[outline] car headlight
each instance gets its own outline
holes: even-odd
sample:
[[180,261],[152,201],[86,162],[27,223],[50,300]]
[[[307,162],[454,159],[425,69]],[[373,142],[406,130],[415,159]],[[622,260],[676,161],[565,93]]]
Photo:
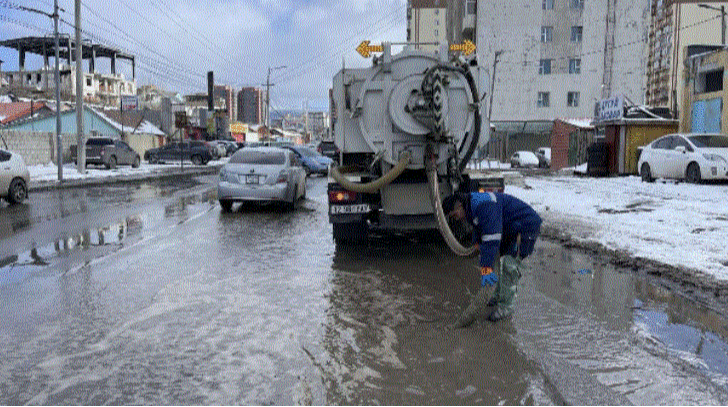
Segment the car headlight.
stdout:
[[703,154],[704,158],[709,161],[721,162],[726,163],[726,159],[721,156],[717,154],[711,154],[705,153],[707,154]]

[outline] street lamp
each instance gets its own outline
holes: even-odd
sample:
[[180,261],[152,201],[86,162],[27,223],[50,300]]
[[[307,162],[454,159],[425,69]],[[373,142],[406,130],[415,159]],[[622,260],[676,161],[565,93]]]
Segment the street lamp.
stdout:
[[276,70],[283,69],[287,68],[287,66],[280,66],[271,68],[269,65],[268,70],[267,80],[265,85],[267,90],[266,91],[266,101],[267,107],[266,126],[270,135],[270,87],[274,85],[270,83],[270,78],[271,72]]
[[60,112],[61,106],[60,97],[59,52],[59,32],[58,28],[59,12],[58,0],[54,0],[54,10],[53,14],[47,13],[37,9],[21,6],[15,6],[17,9],[29,12],[40,14],[48,17],[54,20],[55,54],[55,73],[54,77],[55,85],[56,107],[56,131],[57,153],[58,178],[59,182],[63,182],[63,165],[62,148],[61,121]]
[[698,7],[719,11],[721,14],[721,43],[724,47],[726,44],[726,19],[725,6],[721,5],[719,8],[705,4],[698,4]]

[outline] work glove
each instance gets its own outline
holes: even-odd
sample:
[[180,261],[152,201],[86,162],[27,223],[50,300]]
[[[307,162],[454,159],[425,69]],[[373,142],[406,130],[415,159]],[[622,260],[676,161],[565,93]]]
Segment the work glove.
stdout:
[[495,273],[491,267],[481,267],[481,287],[490,286],[495,286],[498,282],[498,277],[497,273]]

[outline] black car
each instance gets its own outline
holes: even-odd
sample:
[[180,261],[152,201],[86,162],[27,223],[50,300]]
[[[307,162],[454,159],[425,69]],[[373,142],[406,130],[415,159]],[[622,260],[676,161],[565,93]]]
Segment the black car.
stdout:
[[336,146],[333,141],[321,141],[316,150],[321,154],[330,158],[337,162],[338,162],[340,150]]
[[178,142],[169,143],[161,147],[147,150],[144,155],[144,159],[151,164],[168,161],[179,161],[181,158],[185,160],[191,160],[194,165],[205,165],[214,158],[210,147],[205,142],[199,141],[192,141],[182,143]]

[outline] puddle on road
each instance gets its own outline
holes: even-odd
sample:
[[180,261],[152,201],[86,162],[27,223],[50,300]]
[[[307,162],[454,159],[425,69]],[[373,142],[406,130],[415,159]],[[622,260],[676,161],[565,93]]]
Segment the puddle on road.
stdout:
[[[617,400],[625,396],[637,404],[723,403],[728,393],[728,325],[724,317],[689,300],[657,282],[617,268],[586,253],[541,241],[528,264],[529,275],[521,280],[515,317],[497,324],[485,323],[451,333],[444,329],[468,303],[467,291],[476,292],[474,261],[453,258],[440,243],[399,240],[378,241],[364,248],[335,251],[326,333],[318,363],[321,367],[331,403],[438,404],[540,404],[561,403],[561,399],[587,401],[568,394],[576,386],[593,387],[594,399],[605,391]],[[575,386],[573,377],[561,379],[557,385],[545,382],[555,373],[545,364],[550,360],[558,362],[554,365],[584,372]],[[682,388],[678,396],[669,390],[671,384]]]

